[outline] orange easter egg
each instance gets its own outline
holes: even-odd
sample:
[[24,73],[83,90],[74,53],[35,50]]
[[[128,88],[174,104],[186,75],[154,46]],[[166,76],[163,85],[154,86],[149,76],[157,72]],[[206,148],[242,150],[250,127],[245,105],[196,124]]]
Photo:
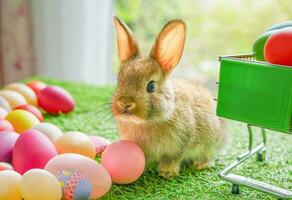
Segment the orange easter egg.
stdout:
[[88,136],[80,132],[76,132],[69,132],[65,134],[58,138],[58,139],[55,143],[56,148],[59,154],[68,153],[74,153],[83,155],[93,159],[95,158],[95,146],[94,144]]

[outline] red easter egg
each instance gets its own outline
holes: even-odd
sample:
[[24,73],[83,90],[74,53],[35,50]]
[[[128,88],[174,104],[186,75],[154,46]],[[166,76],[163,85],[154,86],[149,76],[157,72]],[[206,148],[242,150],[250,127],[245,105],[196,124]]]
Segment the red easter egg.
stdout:
[[0,134],[0,162],[6,162],[10,163],[12,160],[12,153],[15,143],[19,136],[19,134],[15,132],[11,131],[1,131]]
[[27,83],[28,88],[29,87],[37,94],[48,85],[44,84],[46,83],[36,80],[32,80],[34,81],[29,81],[31,82]]
[[0,107],[0,119],[5,119],[5,118],[7,115],[8,114],[7,110],[3,109],[5,108]]
[[40,91],[38,95],[39,99],[39,104],[41,108],[42,108],[49,113],[52,114],[66,113],[70,112],[74,109],[75,103],[75,102],[71,94],[64,89],[58,86],[49,86],[44,89]]
[[42,114],[38,108],[32,105],[27,104],[25,105],[21,105],[16,107],[14,110],[25,110],[31,113],[36,116],[39,120],[41,122],[45,121],[44,120],[44,118]]
[[13,165],[15,170],[21,174],[22,174],[31,169],[38,168],[42,169],[50,159],[57,155],[56,149],[52,142],[43,134],[38,131],[34,130],[29,130],[22,133],[19,137],[14,146],[13,153]]
[[279,30],[271,35],[268,39],[266,43],[264,51],[265,53],[265,60],[273,64],[277,64],[281,65],[292,66],[292,27],[287,27],[289,28],[284,28]]
[[4,119],[0,119],[0,131],[14,131],[14,128],[10,122]]

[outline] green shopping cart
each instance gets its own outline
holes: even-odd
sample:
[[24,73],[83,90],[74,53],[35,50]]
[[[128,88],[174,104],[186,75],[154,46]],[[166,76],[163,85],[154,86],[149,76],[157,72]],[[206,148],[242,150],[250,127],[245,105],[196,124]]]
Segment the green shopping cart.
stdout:
[[[292,191],[250,178],[243,176],[231,173],[232,169],[241,164],[253,155],[257,155],[257,161],[261,161],[265,160],[266,140],[265,128],[288,134],[292,133],[291,125],[292,113],[292,67],[268,64],[264,62],[256,61],[253,54],[240,55],[224,56],[219,58],[220,64],[220,76],[218,84],[217,115],[221,117],[246,123],[249,137],[248,151],[237,157],[237,159],[218,174],[222,179],[232,183],[232,193],[239,194],[239,185],[253,188],[276,196],[282,199],[292,198]],[[254,138],[252,126],[261,128],[262,143],[253,148]]]

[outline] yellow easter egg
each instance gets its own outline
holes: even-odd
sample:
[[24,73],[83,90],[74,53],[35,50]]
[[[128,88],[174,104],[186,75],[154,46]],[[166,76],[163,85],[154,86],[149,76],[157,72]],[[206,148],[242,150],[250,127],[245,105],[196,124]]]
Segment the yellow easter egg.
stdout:
[[27,102],[25,98],[19,93],[15,91],[11,90],[3,90],[1,91],[0,92],[0,96],[7,100],[10,105],[11,108],[13,109],[18,106],[22,105],[27,104]]
[[32,169],[23,174],[23,175],[20,181],[20,189],[22,197],[26,200],[61,200],[62,196],[62,192],[61,187],[56,177],[47,171],[46,170],[38,169]]
[[16,132],[21,133],[27,130],[40,123],[40,122],[36,116],[29,112],[24,110],[15,110],[8,113],[8,114],[5,119],[10,122],[13,126]]
[[86,156],[92,159],[94,159],[96,154],[95,153],[95,146],[94,144],[88,136],[80,132],[74,131],[70,132],[68,132],[63,135],[56,140],[55,145],[57,150],[59,154],[68,153],[74,153]]
[[32,105],[37,106],[37,97],[34,91],[29,87],[24,84],[20,83],[13,83],[9,85],[4,88],[6,89],[15,91],[19,93],[26,99],[27,103]]
[[0,171],[0,199],[3,200],[20,200],[22,199],[20,191],[20,187],[19,184],[21,179],[21,175],[18,173],[14,171],[10,170],[3,170],[5,171]]

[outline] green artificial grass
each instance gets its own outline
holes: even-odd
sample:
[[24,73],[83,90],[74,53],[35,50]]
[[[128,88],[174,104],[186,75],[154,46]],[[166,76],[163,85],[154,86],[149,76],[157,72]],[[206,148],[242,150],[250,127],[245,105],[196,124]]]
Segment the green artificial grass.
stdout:
[[[142,176],[135,183],[128,185],[118,185],[114,184],[109,192],[102,199],[189,199],[215,200],[228,199],[276,199],[275,197],[247,188],[241,187],[240,195],[234,195],[230,193],[231,184],[218,178],[218,173],[226,166],[235,160],[237,156],[244,152],[247,148],[247,132],[245,124],[231,121],[229,130],[230,136],[230,141],[223,152],[216,158],[216,164],[214,168],[202,171],[198,171],[185,167],[182,168],[180,176],[170,180],[166,180],[158,176],[155,165],[148,167]],[[43,79],[47,83],[62,86],[70,92],[75,98],[77,105],[75,111],[67,115],[54,116],[46,115],[45,120],[54,124],[61,128],[64,132],[74,130],[83,132],[87,134],[103,136],[111,140],[118,139],[117,131],[114,120],[111,115],[108,103],[114,88],[113,86],[103,87],[98,87],[80,84],[76,84]],[[235,171],[239,174],[259,179],[288,189],[292,189],[292,135],[268,131],[267,134],[267,150],[266,161],[257,163],[255,157],[247,161],[243,166],[239,166]]]

